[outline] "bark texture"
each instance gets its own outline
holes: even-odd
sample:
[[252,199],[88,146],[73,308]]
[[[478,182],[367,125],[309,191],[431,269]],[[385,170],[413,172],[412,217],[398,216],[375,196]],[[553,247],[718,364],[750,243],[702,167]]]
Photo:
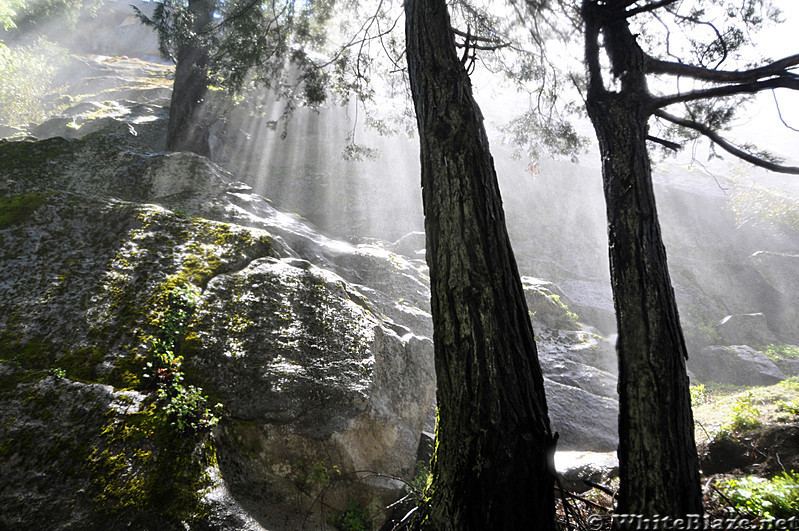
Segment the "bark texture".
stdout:
[[[656,209],[647,144],[647,123],[653,109],[643,70],[644,56],[629,28],[626,19],[609,8],[586,0],[583,13],[586,24],[586,58],[589,68],[589,86],[587,108],[599,141],[609,229],[611,278],[618,329],[619,392],[620,410],[619,427],[620,493],[617,512],[676,517],[703,512],[686,362],[687,354],[670,277]],[[611,91],[604,87],[599,69],[598,40],[601,30],[613,73],[621,84],[621,90]]]
[[189,11],[194,18],[193,27],[194,37],[179,47],[177,52],[175,76],[170,104],[166,151],[189,151],[205,156],[210,156],[209,130],[204,111],[209,80],[208,69],[210,56],[208,48],[203,44],[201,36],[210,26],[215,6],[215,0],[189,0]]
[[473,99],[470,80],[456,53],[445,0],[406,0],[406,40],[408,67],[420,138],[423,194],[427,245],[427,260],[430,267],[438,407],[437,447],[432,467],[433,477],[430,502],[422,527],[434,529],[483,530],[490,529],[554,529],[554,507],[552,461],[554,443],[549,424],[542,377],[533,334],[515,260],[507,234],[499,189],[480,110]]

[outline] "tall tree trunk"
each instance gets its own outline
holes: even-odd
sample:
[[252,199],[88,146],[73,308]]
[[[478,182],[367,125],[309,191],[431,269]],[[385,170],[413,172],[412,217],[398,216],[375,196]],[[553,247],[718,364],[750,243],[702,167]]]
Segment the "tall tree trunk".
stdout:
[[423,527],[461,530],[514,529],[554,530],[554,506],[552,458],[554,443],[549,424],[542,377],[533,332],[515,261],[507,234],[499,189],[480,110],[473,98],[469,77],[457,57],[445,0],[406,0],[406,43],[409,74],[419,130],[428,263],[430,267],[438,408],[437,447],[433,462],[430,506]]
[[188,10],[194,18],[192,29],[195,35],[179,47],[177,52],[175,77],[170,105],[166,147],[167,151],[189,151],[205,156],[210,156],[209,129],[205,114],[205,100],[208,88],[209,78],[208,74],[209,50],[202,42],[200,35],[210,27],[215,6],[216,0],[190,0]]
[[[657,214],[646,142],[650,99],[643,72],[643,54],[623,17],[583,10],[586,21],[586,49],[590,75],[587,108],[599,141],[609,229],[611,279],[618,327],[619,398],[620,408],[619,427],[620,493],[617,512],[675,517],[703,513],[694,430],[686,365],[687,353],[670,278]],[[608,92],[600,82],[598,52],[597,40],[601,28],[613,71],[620,78],[622,89]]]

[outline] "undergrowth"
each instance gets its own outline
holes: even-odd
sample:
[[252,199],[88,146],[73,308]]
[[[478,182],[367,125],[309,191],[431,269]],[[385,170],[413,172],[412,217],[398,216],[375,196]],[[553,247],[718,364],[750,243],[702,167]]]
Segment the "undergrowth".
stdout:
[[164,304],[155,323],[160,331],[151,340],[151,359],[146,365],[148,372],[145,376],[155,383],[159,400],[170,424],[179,432],[208,430],[218,423],[221,404],[216,404],[213,408],[209,407],[207,398],[203,393],[202,389],[193,385],[185,385],[182,369],[183,357],[179,353],[180,343],[185,335],[189,322],[200,296],[199,289],[189,283],[169,291],[164,297]]

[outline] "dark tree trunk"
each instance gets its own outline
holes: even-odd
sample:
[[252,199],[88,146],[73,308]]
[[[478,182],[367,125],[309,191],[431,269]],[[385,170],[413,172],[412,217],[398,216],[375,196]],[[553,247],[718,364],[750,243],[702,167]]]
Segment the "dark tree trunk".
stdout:
[[480,110],[474,101],[469,77],[456,55],[445,0],[406,0],[406,42],[408,67],[420,138],[423,194],[427,245],[427,261],[430,267],[438,407],[437,447],[432,467],[433,477],[430,502],[423,528],[464,530],[515,529],[554,530],[554,505],[552,459],[554,445],[549,424],[543,384],[531,323],[506,229],[499,189]]
[[[586,49],[590,75],[587,108],[599,141],[609,229],[611,277],[618,328],[619,393],[620,409],[619,427],[620,493],[617,512],[678,517],[703,512],[686,362],[687,354],[658,221],[646,142],[650,99],[643,72],[643,54],[623,17],[608,16],[597,11],[583,10],[586,21]],[[606,91],[600,79],[597,40],[601,28],[613,72],[617,73],[622,86],[620,91]]]
[[[209,78],[208,73],[209,51],[200,38],[193,38],[180,46],[177,52],[175,77],[170,105],[166,147],[166,151],[189,151],[205,156],[210,156],[208,123],[205,114],[205,100],[208,88]],[[190,0],[188,9],[194,18],[193,31],[197,36],[209,28],[215,7],[215,0]]]

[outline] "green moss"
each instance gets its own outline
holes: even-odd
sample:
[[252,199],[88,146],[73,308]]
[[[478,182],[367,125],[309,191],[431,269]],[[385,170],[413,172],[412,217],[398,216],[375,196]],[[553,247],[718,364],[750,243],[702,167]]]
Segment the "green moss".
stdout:
[[178,435],[168,424],[162,411],[152,402],[139,413],[119,416],[109,412],[109,421],[102,430],[103,444],[92,447],[88,454],[86,466],[90,472],[89,488],[97,512],[108,517],[127,517],[143,513],[159,515],[161,519],[174,524],[186,523],[190,525],[207,516],[208,510],[202,501],[202,493],[213,484],[205,469],[216,466],[216,452],[211,439],[196,440]]
[[10,362],[23,369],[30,370],[46,370],[52,366],[55,357],[53,344],[44,336],[36,336],[26,339],[9,326],[7,330],[0,333],[0,361]]
[[102,363],[104,356],[103,352],[94,347],[84,347],[70,352],[58,359],[56,365],[65,371],[67,376],[71,379],[86,382],[99,382],[102,378],[98,372],[97,366]]
[[0,173],[7,175],[21,173],[27,169],[41,167],[56,158],[63,156],[71,156],[73,148],[72,141],[58,137],[39,141],[0,141]]
[[37,193],[29,193],[29,194],[7,197],[0,197],[0,230],[25,223],[39,207],[46,203],[49,194]]
[[799,359],[799,347],[791,345],[778,345],[772,344],[760,350],[774,362],[781,362],[786,360]]
[[139,389],[143,386],[141,378],[144,371],[146,362],[143,357],[130,355],[122,358],[115,363],[112,371],[104,379],[103,383],[109,384],[118,389]]

